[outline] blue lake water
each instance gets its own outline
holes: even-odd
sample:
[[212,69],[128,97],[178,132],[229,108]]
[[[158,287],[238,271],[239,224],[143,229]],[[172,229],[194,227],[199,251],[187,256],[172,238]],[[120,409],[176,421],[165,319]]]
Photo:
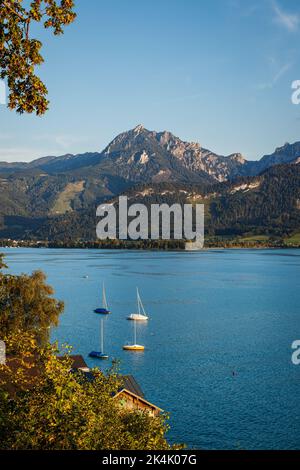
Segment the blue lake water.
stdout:
[[[18,273],[41,269],[47,274],[49,283],[54,286],[56,297],[65,301],[65,311],[61,318],[59,327],[52,331],[52,339],[72,344],[75,352],[83,355],[90,366],[107,367],[111,363],[88,359],[88,352],[99,347],[99,317],[92,312],[101,302],[101,283],[105,281],[109,304],[113,313],[106,321],[105,347],[111,358],[120,358],[122,372],[134,375],[144,391],[147,399],[171,413],[169,440],[176,442],[184,442],[191,448],[210,449],[300,449],[300,367],[291,363],[291,343],[300,337],[300,250],[211,250],[203,252],[159,252],[104,250],[2,249],[11,272]],[[132,339],[132,324],[125,317],[135,309],[135,287],[140,287],[140,293],[150,318],[148,324],[138,325],[138,341],[147,347],[143,353],[124,352],[121,346]]]

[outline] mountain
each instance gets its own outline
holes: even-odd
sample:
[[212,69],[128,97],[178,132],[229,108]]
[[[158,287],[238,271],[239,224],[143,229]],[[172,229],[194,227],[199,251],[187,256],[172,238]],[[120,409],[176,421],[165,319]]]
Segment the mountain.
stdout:
[[139,124],[135,129],[121,134],[108,145],[104,151],[102,163],[114,161],[119,175],[128,178],[133,178],[136,182],[151,181],[155,182],[168,181],[211,182],[215,180],[224,180],[233,175],[238,174],[238,168],[246,162],[240,154],[231,155],[227,157],[219,156],[195,143],[184,142],[167,131],[161,132],[149,131]]
[[300,164],[283,164],[270,167],[258,176],[243,178],[231,183],[225,183],[214,189],[216,193],[211,195],[209,207],[210,218],[209,225],[215,234],[242,234],[246,232],[276,235],[282,236],[300,229]]
[[[75,155],[67,154],[59,157],[47,156],[28,163],[14,163],[0,162],[0,237],[59,237],[68,232],[66,225],[72,222],[76,228],[74,236],[94,236],[95,219],[95,209],[98,204],[119,194],[133,190],[138,186],[144,187],[146,192],[150,191],[149,196],[154,197],[153,192],[162,188],[156,195],[159,199],[168,198],[168,185],[182,187],[181,192],[176,197],[190,192],[194,188],[211,201],[212,197],[207,195],[209,191],[221,195],[213,202],[218,205],[211,206],[209,213],[214,223],[212,230],[233,227],[227,207],[236,215],[236,211],[231,204],[238,204],[250,213],[248,196],[258,193],[256,205],[263,201],[268,202],[264,195],[270,196],[272,184],[274,192],[279,191],[275,165],[282,164],[290,169],[286,174],[281,170],[281,191],[285,194],[293,178],[293,173],[298,174],[300,157],[300,142],[286,144],[258,161],[247,161],[239,152],[225,157],[202,147],[199,143],[184,142],[168,131],[159,132],[146,130],[141,124],[133,129],[120,134],[101,152],[92,152]],[[251,177],[250,185],[256,184],[257,178],[267,178],[271,185],[265,193],[260,189],[254,191],[250,188],[241,199],[243,192],[229,193],[234,184],[245,184],[243,179]],[[222,207],[227,221],[223,228],[220,220],[214,219],[218,207]],[[88,225],[93,218],[93,229]],[[288,202],[287,207],[294,210]]]
[[119,135],[101,152],[93,152],[74,155],[68,154],[57,157],[51,156],[40,158],[29,163],[14,163],[0,162],[0,175],[10,175],[18,173],[31,174],[35,170],[40,170],[51,175],[66,173],[75,177],[81,176],[116,177],[131,183],[174,181],[207,182],[232,180],[240,176],[253,176],[276,164],[289,163],[300,157],[300,142],[285,145],[276,149],[274,153],[264,156],[260,161],[248,161],[239,153],[235,153],[228,156],[219,155],[203,147],[199,143],[187,142],[183,141],[168,131],[158,132],[146,130],[141,124],[132,129]]
[[224,157],[202,147],[197,143],[184,142],[169,132],[156,132],[145,129],[141,124],[132,129],[117,136],[102,152],[87,153],[75,155],[69,154],[57,157],[52,156],[40,158],[29,163],[12,163],[0,162],[0,174],[31,173],[35,168],[50,174],[68,173],[89,175],[92,171],[94,175],[99,174],[109,176],[116,176],[132,183],[169,181],[211,182],[215,180],[222,181],[238,176],[242,172],[241,168],[247,164],[246,160],[238,153]]
[[[285,236],[296,231],[300,231],[300,164],[287,164],[271,167],[258,176],[252,177],[242,177],[235,181],[218,183],[211,185],[165,182],[136,185],[122,194],[128,197],[129,203],[141,203],[146,205],[166,203],[170,204],[201,203],[205,204],[205,225],[206,235],[213,236],[236,236],[246,234],[267,234],[271,236]],[[89,207],[84,210],[73,211],[54,217],[47,217],[35,221],[34,227],[24,226],[27,239],[48,239],[54,241],[67,241],[76,239],[95,240],[95,229],[97,221],[94,208]],[[114,197],[108,201],[117,205],[118,198]]]
[[270,167],[275,165],[295,162],[300,156],[300,142],[295,142],[297,143],[291,144],[287,143],[283,146],[276,149],[274,153],[267,155],[263,156],[261,160],[256,164],[256,172],[259,173]]

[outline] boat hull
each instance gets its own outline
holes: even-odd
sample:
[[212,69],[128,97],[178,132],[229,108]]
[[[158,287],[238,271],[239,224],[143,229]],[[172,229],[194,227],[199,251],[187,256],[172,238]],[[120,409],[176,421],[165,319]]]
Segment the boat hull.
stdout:
[[109,356],[103,353],[96,351],[91,351],[93,352],[89,353],[89,357],[100,359],[108,359],[109,357]]
[[110,311],[105,309],[106,308],[96,308],[94,311],[95,313],[100,314],[107,315],[111,313]]
[[144,346],[140,345],[124,345],[123,348],[123,350],[134,351],[142,351],[146,348]]
[[148,320],[148,317],[147,316],[133,313],[134,314],[130,314],[127,318],[127,320],[137,321],[144,322]]

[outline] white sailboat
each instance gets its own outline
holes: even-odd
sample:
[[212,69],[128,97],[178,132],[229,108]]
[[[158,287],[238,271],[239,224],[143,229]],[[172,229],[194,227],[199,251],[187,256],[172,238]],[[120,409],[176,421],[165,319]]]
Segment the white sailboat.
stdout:
[[137,344],[137,324],[135,319],[134,321],[134,339],[133,344],[127,344],[123,346],[123,350],[136,351],[142,351],[146,348],[142,345]]
[[141,299],[140,296],[138,288],[137,289],[137,301],[138,313],[134,313],[130,314],[127,318],[128,320],[141,321],[147,321],[149,317],[148,317],[146,313]]
[[108,355],[104,353],[104,319],[102,316],[100,323],[100,351],[93,351],[88,355],[91,357],[97,358],[100,359],[108,359],[109,356]]

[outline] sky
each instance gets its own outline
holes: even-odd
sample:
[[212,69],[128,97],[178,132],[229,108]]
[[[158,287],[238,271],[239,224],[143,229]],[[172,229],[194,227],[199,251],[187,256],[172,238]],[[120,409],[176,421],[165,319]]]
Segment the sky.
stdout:
[[77,20],[67,27],[63,36],[55,37],[37,25],[32,31],[43,43],[44,64],[37,70],[49,89],[50,109],[45,116],[19,115],[0,104],[0,161],[29,161],[42,156],[102,150],[118,134],[141,124],[151,130],[168,130],[184,140],[198,142],[204,147],[222,155],[239,152],[252,161],[274,151],[276,147],[300,140],[300,105],[291,104],[292,82],[300,79],[300,0],[76,0]]

